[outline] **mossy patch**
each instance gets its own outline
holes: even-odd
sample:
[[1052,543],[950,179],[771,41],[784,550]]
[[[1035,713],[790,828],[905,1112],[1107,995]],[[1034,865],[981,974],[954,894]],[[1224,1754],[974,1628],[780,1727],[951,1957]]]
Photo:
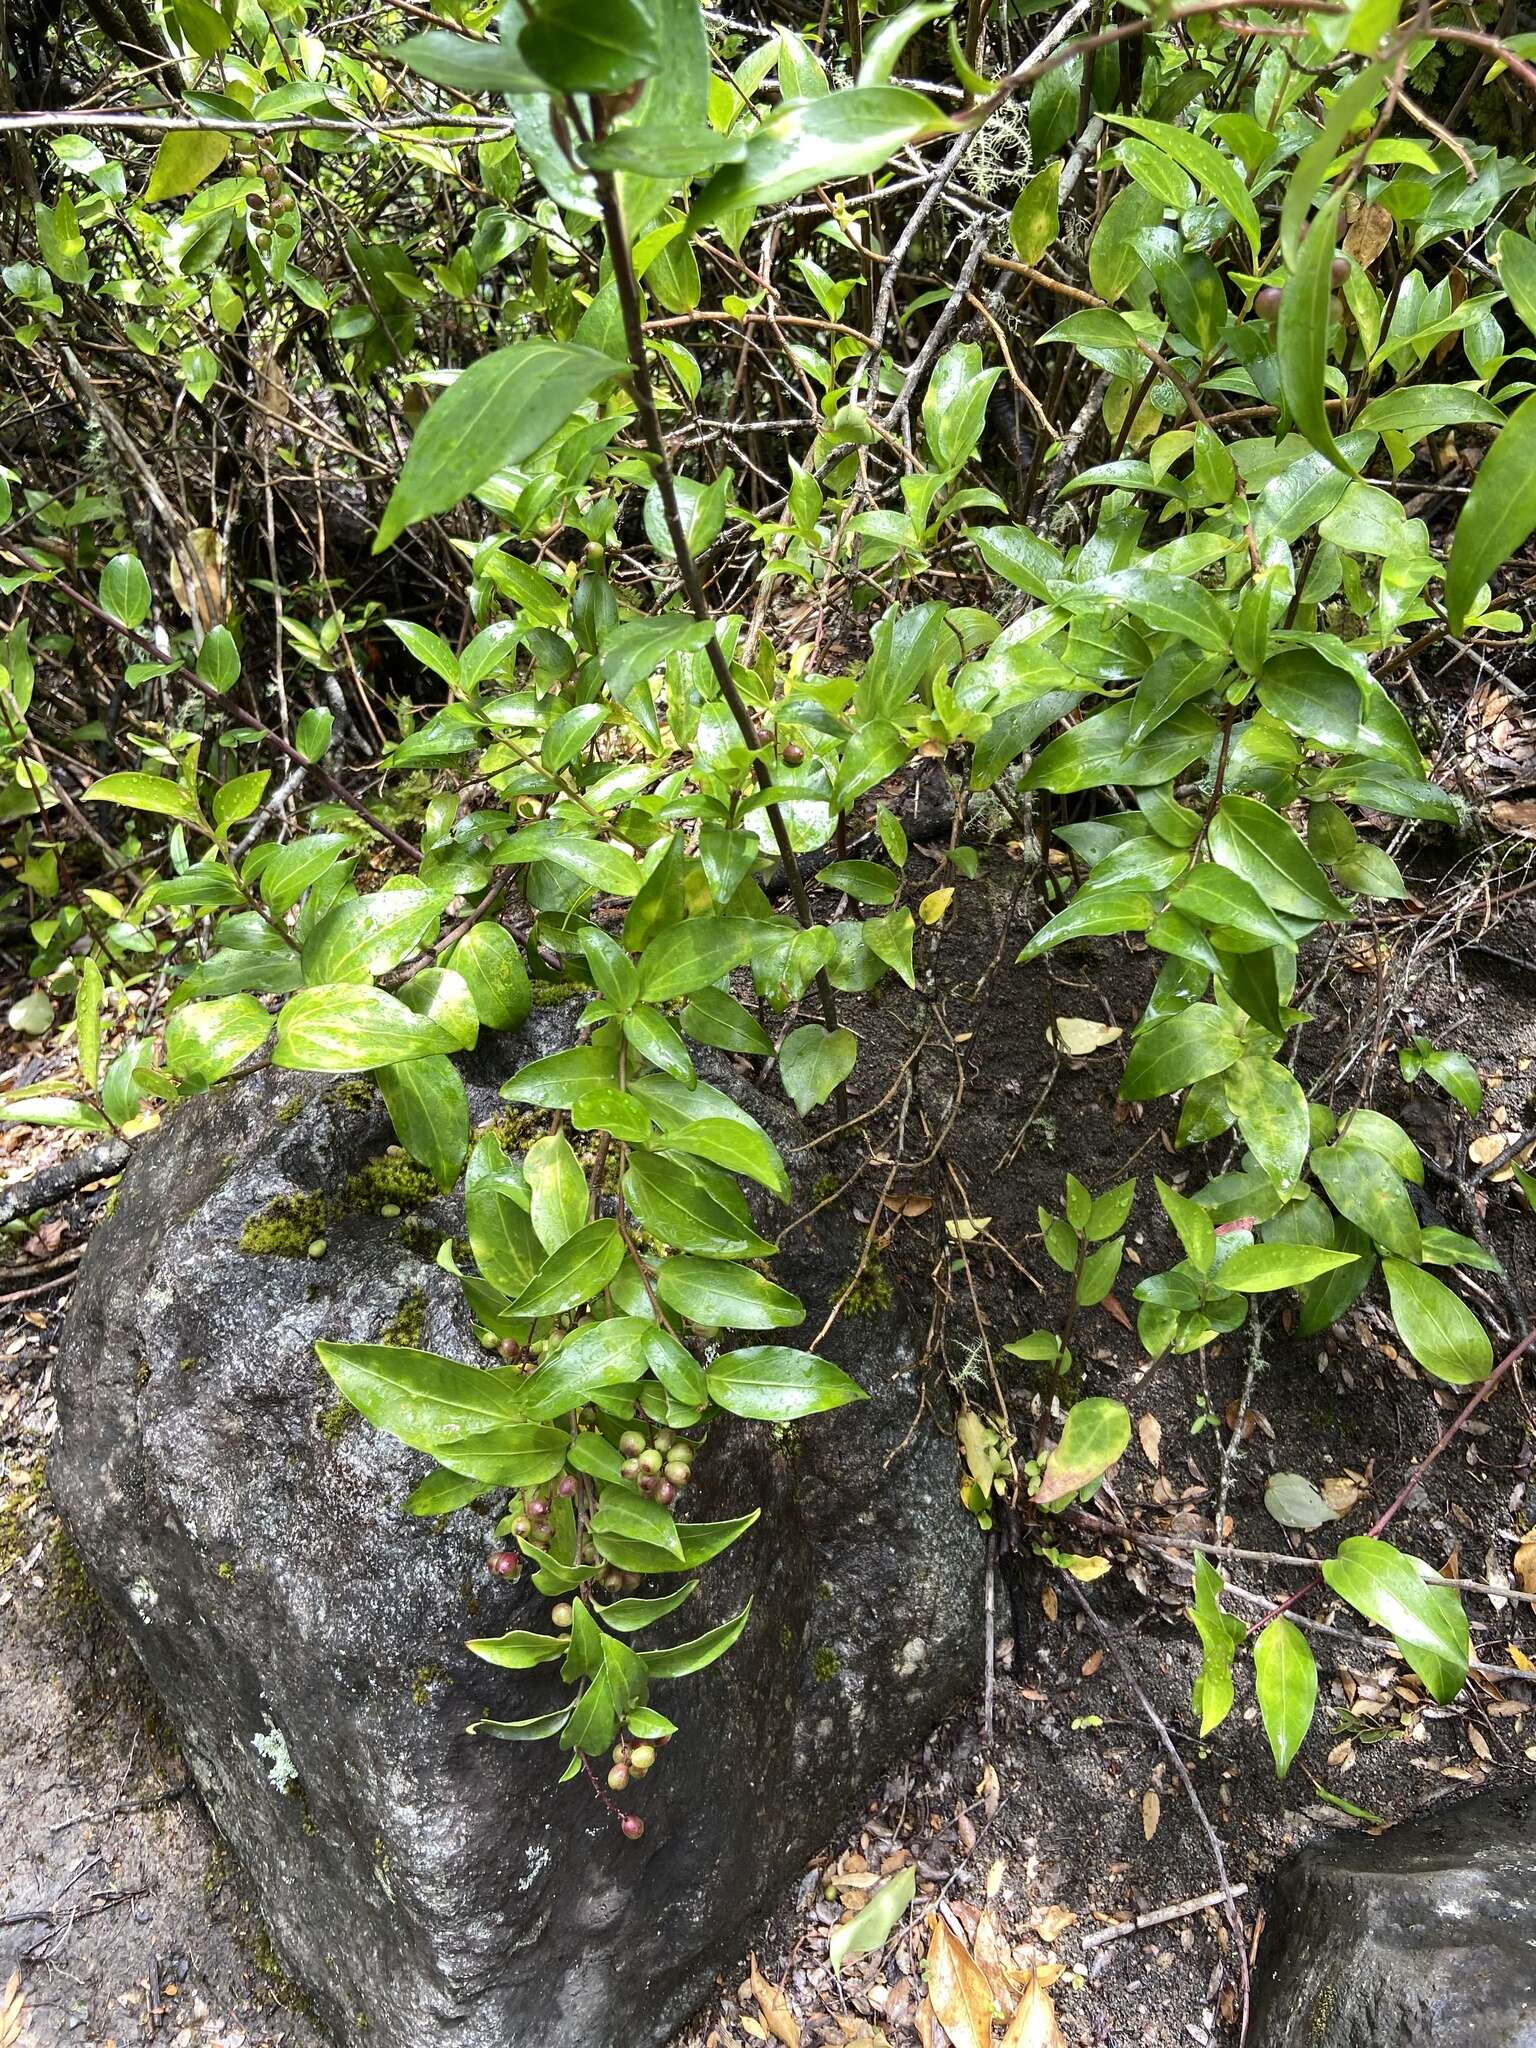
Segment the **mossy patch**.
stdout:
[[434,1663],[420,1666],[415,1671],[410,1695],[413,1704],[419,1708],[426,1708],[431,1702],[432,1688],[445,1677],[443,1666]]
[[817,1684],[830,1683],[838,1674],[841,1669],[841,1661],[836,1652],[829,1645],[821,1645],[814,1651],[812,1659],[812,1675]]
[[42,1488],[42,1475],[40,1465],[20,1471],[5,1482],[5,1490],[0,1495],[0,1570],[7,1570],[27,1555],[37,1541],[36,1511]]
[[894,1297],[892,1284],[883,1262],[877,1255],[871,1255],[842,1304],[842,1311],[845,1315],[866,1316],[882,1313],[892,1308]]
[[298,1117],[304,1105],[302,1097],[294,1096],[282,1104],[276,1112],[276,1120],[279,1125],[287,1125]]
[[280,1195],[247,1221],[239,1241],[239,1249],[248,1255],[308,1258],[311,1243],[323,1234],[326,1224],[326,1201],[320,1193]]
[[549,982],[535,981],[531,985],[532,1004],[537,1007],[554,1007],[571,999],[582,992],[576,984],[568,981]]
[[549,1112],[509,1107],[497,1112],[479,1128],[478,1134],[494,1135],[508,1153],[521,1154],[547,1131],[549,1120]]
[[377,1340],[380,1344],[409,1347],[418,1347],[424,1331],[427,1302],[425,1292],[418,1288],[409,1293],[400,1304],[394,1316],[381,1328]]
[[324,1099],[354,1113],[366,1113],[373,1108],[375,1097],[374,1084],[360,1077],[351,1077],[341,1081],[327,1091]]
[[368,1163],[348,1179],[343,1190],[342,1207],[346,1210],[378,1214],[388,1211],[406,1213],[419,1209],[435,1198],[438,1192],[437,1184],[429,1171],[402,1154],[391,1153]]
[[326,1442],[334,1446],[339,1443],[346,1432],[359,1419],[359,1411],[343,1396],[338,1393],[330,1404],[319,1413],[315,1425]]

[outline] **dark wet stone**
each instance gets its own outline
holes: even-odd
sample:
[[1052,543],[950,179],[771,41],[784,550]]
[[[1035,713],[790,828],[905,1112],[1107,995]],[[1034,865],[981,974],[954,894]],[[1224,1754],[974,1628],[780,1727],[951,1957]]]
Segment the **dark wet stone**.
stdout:
[[[465,1732],[478,1712],[515,1719],[544,1710],[559,1693],[548,1673],[503,1674],[467,1654],[465,1637],[547,1625],[544,1599],[485,1570],[493,1517],[468,1509],[437,1523],[405,1517],[401,1504],[428,1461],[335,1408],[314,1340],[373,1340],[409,1306],[426,1347],[479,1359],[456,1282],[432,1261],[437,1240],[460,1227],[451,1201],[403,1218],[358,1211],[327,1221],[323,1259],[242,1253],[241,1232],[279,1196],[337,1192],[392,1141],[386,1115],[356,1083],[270,1072],[186,1104],[144,1145],[86,1256],[58,1366],[60,1438],[50,1466],[60,1507],[93,1581],[120,1618],[171,1716],[211,1813],[250,1874],[279,1952],[337,2035],[430,2048],[603,2048],[660,2043],[742,1951],[765,1904],[876,1780],[974,1684],[980,1667],[980,1541],[957,1499],[952,1445],[915,1421],[914,1342],[900,1310],[841,1320],[825,1348],[869,1389],[869,1402],[782,1433],[735,1422],[716,1430],[686,1504],[699,1519],[763,1508],[761,1524],[705,1573],[699,1593],[659,1640],[698,1634],[756,1595],[748,1634],[721,1665],[656,1692],[684,1728],[630,1802],[648,1821],[643,1843],[627,1844],[583,1782],[559,1788],[554,1746],[506,1746]],[[859,1241],[823,1215],[793,1236],[778,1274],[807,1301],[809,1338],[853,1269]],[[536,1011],[523,1034],[487,1040],[465,1069],[478,1122],[502,1109],[495,1085],[519,1065],[568,1041],[573,1009]],[[794,1142],[792,1122],[728,1078],[782,1144]]]
[[1493,1792],[1445,1804],[1375,1838],[1356,1834],[1307,1849],[1280,1873],[1262,1945],[1251,2048],[1536,2048],[1536,1790]]

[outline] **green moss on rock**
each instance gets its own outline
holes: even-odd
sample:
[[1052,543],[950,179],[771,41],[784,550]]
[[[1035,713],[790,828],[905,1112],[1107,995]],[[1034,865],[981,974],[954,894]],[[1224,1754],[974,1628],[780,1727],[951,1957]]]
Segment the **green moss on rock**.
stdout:
[[246,1222],[239,1241],[239,1249],[248,1255],[308,1258],[311,1243],[324,1232],[326,1224],[326,1202],[320,1193],[280,1195]]
[[424,1331],[427,1302],[425,1292],[418,1288],[405,1297],[393,1317],[381,1328],[377,1341],[381,1344],[410,1347],[418,1346]]
[[420,1209],[438,1194],[437,1184],[430,1172],[402,1154],[392,1153],[369,1162],[347,1180],[343,1193],[343,1207],[347,1210],[378,1214],[387,1210],[405,1212]]
[[893,1287],[882,1260],[877,1256],[870,1256],[843,1303],[843,1314],[865,1316],[883,1313],[891,1308],[894,1298]]
[[837,1675],[841,1668],[841,1661],[836,1652],[828,1645],[821,1645],[813,1652],[812,1665],[812,1673],[817,1684],[825,1684],[831,1682]]

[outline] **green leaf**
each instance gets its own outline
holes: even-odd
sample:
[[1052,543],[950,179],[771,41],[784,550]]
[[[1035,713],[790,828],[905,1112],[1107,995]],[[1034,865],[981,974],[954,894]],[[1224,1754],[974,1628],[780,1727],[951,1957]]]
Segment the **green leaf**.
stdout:
[[674,1593],[654,1598],[625,1598],[597,1608],[597,1615],[604,1627],[626,1633],[638,1632],[680,1607],[696,1591],[699,1580],[689,1581]]
[[115,622],[131,632],[138,629],[148,617],[151,606],[151,593],[146,574],[137,556],[124,553],[113,557],[107,564],[101,576],[98,592],[101,606]]
[[1282,395],[1296,426],[1310,444],[1342,470],[1354,473],[1334,437],[1325,406],[1325,374],[1333,286],[1331,267],[1336,252],[1337,218],[1343,195],[1336,194],[1316,212],[1281,296],[1276,329],[1276,351]]
[[1232,1660],[1245,1635],[1244,1625],[1219,1607],[1223,1584],[1220,1574],[1203,1554],[1196,1553],[1194,1568],[1194,1606],[1186,1611],[1196,1627],[1202,1646],[1202,1667],[1192,1689],[1191,1706],[1199,1717],[1199,1732],[1202,1738],[1211,1733],[1226,1717],[1235,1701]]
[[878,863],[864,860],[846,860],[832,863],[820,871],[817,880],[822,887],[849,895],[858,901],[883,906],[894,902],[899,885],[899,879],[890,869]]
[[477,359],[434,402],[414,435],[403,469],[388,502],[372,551],[387,548],[409,525],[447,510],[501,469],[531,456],[603,384],[622,373],[622,366],[606,356],[577,345],[541,339],[518,343]]
[[587,1220],[587,1184],[576,1156],[563,1133],[543,1135],[528,1147],[524,1159],[524,1172],[530,1196],[530,1213],[536,1234],[547,1254],[557,1251]]
[[1314,1657],[1299,1627],[1281,1615],[1270,1622],[1260,1635],[1254,1650],[1256,1691],[1266,1733],[1274,1758],[1277,1777],[1283,1780],[1311,1724],[1316,1706],[1317,1674]]
[[649,1677],[667,1679],[693,1675],[714,1663],[730,1649],[743,1632],[749,1617],[752,1603],[751,1599],[730,1621],[694,1639],[667,1649],[639,1653],[639,1659]]
[[919,93],[893,86],[857,86],[820,98],[786,106],[769,116],[748,136],[745,158],[718,170],[698,197],[693,217],[695,226],[709,225],[725,215],[791,199],[814,185],[837,182],[875,172],[906,142],[948,131],[953,125],[935,104]]
[[1394,1323],[1415,1360],[1435,1377],[1459,1385],[1471,1385],[1486,1379],[1494,1364],[1491,1342],[1482,1324],[1462,1300],[1434,1276],[1401,1259],[1389,1257],[1382,1260]]
[[530,1420],[542,1421],[579,1409],[594,1392],[605,1386],[639,1382],[650,1368],[647,1340],[661,1334],[643,1317],[618,1316],[585,1322],[542,1360],[520,1389],[521,1407]]
[[707,988],[694,992],[679,1020],[682,1030],[697,1042],[718,1049],[759,1056],[772,1054],[773,1045],[759,1023],[742,1004],[722,990]]
[[540,81],[516,48],[516,35],[521,9],[515,19],[509,8],[501,16],[501,40],[473,39],[443,30],[432,30],[411,37],[391,53],[421,76],[470,98],[482,94],[520,94],[540,91]]
[[640,619],[620,626],[604,636],[601,657],[602,672],[612,691],[620,700],[638,682],[652,675],[672,652],[685,649],[696,650],[708,645],[713,630],[710,624],[676,613],[656,618]]
[[562,92],[617,93],[662,68],[662,47],[653,13],[635,0],[539,0],[518,39],[518,51],[541,82]]
[[577,1231],[549,1257],[510,1308],[515,1318],[535,1318],[564,1314],[591,1299],[611,1282],[625,1259],[625,1245],[613,1218],[600,1218]]
[[532,1006],[532,991],[521,949],[509,930],[487,919],[477,924],[445,955],[443,964],[463,977],[470,989],[481,1025],[497,1030],[516,1030],[525,1022]]
[[1250,884],[1270,910],[1298,918],[1343,920],[1348,912],[1333,894],[1325,875],[1288,821],[1267,805],[1252,798],[1229,794],[1223,797],[1211,823],[1209,841],[1214,858]]
[[347,1400],[375,1424],[413,1448],[433,1451],[457,1439],[477,1435],[498,1424],[521,1422],[524,1413],[517,1395],[493,1373],[418,1349],[377,1344],[339,1344],[320,1342],[315,1347],[321,1364]]
[[128,808],[168,817],[211,836],[210,828],[203,817],[195,797],[176,781],[146,773],[128,771],[107,776],[94,783],[85,793],[85,801],[114,803]]
[[763,930],[754,919],[708,916],[691,917],[662,931],[646,948],[640,959],[640,994],[652,1005],[697,992],[747,961]]
[[1315,1149],[1310,1156],[1311,1169],[1338,1212],[1380,1247],[1416,1264],[1421,1256],[1421,1240],[1418,1222],[1400,1174],[1373,1150],[1361,1143],[1345,1143]]
[[398,1141],[410,1157],[427,1168],[445,1193],[455,1185],[469,1145],[470,1121],[466,1090],[460,1074],[446,1055],[439,1053],[386,1065],[378,1070],[377,1081]]
[[410,1059],[458,1049],[455,1036],[428,1017],[419,1016],[396,997],[365,983],[306,988],[292,996],[279,1015],[273,1063],[280,1067],[313,1071],[367,1071]]
[[857,1059],[858,1045],[852,1033],[844,1028],[829,1032],[822,1024],[808,1023],[789,1033],[781,1045],[779,1060],[781,1080],[802,1118],[825,1102],[852,1071]]
[[1323,1247],[1284,1242],[1267,1241],[1240,1247],[1216,1268],[1215,1279],[1221,1288],[1244,1293],[1270,1292],[1301,1285],[1352,1261],[1353,1254]]
[[728,1176],[706,1165],[696,1169],[662,1156],[640,1152],[631,1156],[623,1181],[626,1202],[641,1225],[668,1248],[726,1259],[771,1258],[777,1247],[757,1233],[741,1193]]
[[567,1707],[551,1713],[515,1722],[505,1722],[486,1717],[478,1718],[468,1726],[468,1733],[483,1733],[496,1739],[515,1742],[530,1742],[543,1740],[558,1734],[567,1724],[573,1710]]
[[159,144],[141,202],[146,206],[190,195],[218,169],[230,151],[231,139],[226,133],[186,131],[167,135]]
[[1080,1307],[1094,1307],[1107,1296],[1119,1272],[1124,1249],[1124,1238],[1118,1236],[1098,1246],[1085,1260],[1076,1291],[1076,1300]]
[[587,1046],[556,1054],[529,1063],[501,1087],[502,1097],[534,1107],[570,1109],[581,1095],[595,1087],[616,1085],[617,1077],[617,1054],[607,1047]]
[[1482,1085],[1474,1065],[1466,1055],[1456,1051],[1431,1048],[1423,1054],[1423,1071],[1461,1106],[1469,1116],[1475,1117],[1480,1113],[1483,1097]]
[[1308,1153],[1310,1122],[1305,1093],[1293,1074],[1275,1060],[1250,1055],[1236,1062],[1224,1075],[1225,1098],[1261,1168],[1284,1193],[1289,1191],[1302,1173]]
[[1172,1188],[1158,1176],[1153,1176],[1159,1199],[1175,1230],[1187,1258],[1201,1275],[1208,1274],[1214,1262],[1216,1243],[1214,1223],[1207,1209]]
[[484,1660],[505,1669],[524,1670],[563,1657],[568,1650],[569,1638],[562,1636],[547,1636],[523,1630],[515,1630],[496,1638],[469,1640],[465,1647]]
[[914,1900],[917,1874],[916,1865],[910,1863],[875,1891],[861,1910],[834,1928],[829,1936],[828,1955],[835,1976],[840,1976],[842,1964],[847,1958],[881,1949]]
[[656,1285],[661,1302],[689,1320],[705,1328],[766,1329],[793,1326],[805,1320],[805,1309],[796,1297],[751,1270],[724,1262],[678,1255],[664,1259],[657,1270]]
[[1071,902],[1036,932],[1017,957],[1022,965],[1068,941],[1090,935],[1105,935],[1144,931],[1151,924],[1156,908],[1153,897],[1145,890],[1129,884],[1091,884],[1079,890]]
[[445,900],[440,892],[411,887],[382,889],[370,895],[339,902],[327,913],[304,944],[302,959],[305,980],[312,984],[364,983],[400,964],[421,947],[435,928]]
[[1536,528],[1536,394],[1525,397],[1484,455],[1457,521],[1444,587],[1445,606],[1452,632],[1461,633],[1480,589],[1508,562]]
[[811,1354],[786,1347],[767,1345],[718,1354],[705,1372],[709,1398],[727,1412],[751,1419],[781,1423],[867,1399],[864,1390],[838,1366]]
[[404,1504],[406,1512],[414,1516],[429,1517],[451,1513],[470,1503],[484,1491],[482,1482],[440,1467],[429,1473],[412,1491]]
[[1009,218],[1009,238],[1018,261],[1032,267],[1036,265],[1058,235],[1060,228],[1058,195],[1062,165],[1059,159],[1047,164],[1028,181],[1015,202]]
[[1161,148],[1175,163],[1194,176],[1203,189],[1231,215],[1246,237],[1252,259],[1258,263],[1261,229],[1257,208],[1236,164],[1203,138],[1166,122],[1114,114],[1105,117],[1117,126],[1127,128]]
[[475,1478],[484,1486],[523,1489],[548,1483],[564,1469],[572,1440],[564,1429],[519,1424],[501,1424],[472,1436],[439,1442],[430,1447],[441,1463],[455,1471]]
[[1131,1426],[1129,1413],[1121,1402],[1091,1396],[1075,1403],[1068,1413],[1061,1438],[1049,1456],[1039,1484],[1031,1497],[1038,1507],[1060,1504],[1095,1485],[1123,1454],[1130,1440]]
[[681,1561],[682,1549],[678,1528],[671,1513],[658,1502],[620,1483],[604,1487],[600,1506],[590,1525],[600,1555],[604,1553],[604,1539],[611,1535],[629,1541],[638,1541],[661,1549]]
[[80,963],[75,1013],[78,1054],[82,1075],[87,1088],[94,1090],[98,1084],[101,1046],[101,1011],[104,994],[104,983],[100,968],[93,959],[87,958]]
[[170,1016],[165,1029],[165,1064],[180,1078],[203,1088],[223,1078],[265,1043],[272,1030],[273,1019],[252,994],[236,994],[220,1000],[182,1005]]
[[1448,1704],[1466,1679],[1470,1649],[1467,1620],[1453,1589],[1426,1578],[1418,1562],[1377,1537],[1359,1536],[1344,1540],[1335,1558],[1323,1563],[1322,1574],[1330,1588],[1366,1619],[1387,1630],[1408,1662],[1440,1704]]
[[668,1131],[656,1141],[657,1149],[693,1154],[757,1182],[788,1203],[792,1186],[780,1154],[765,1133],[755,1124],[724,1117],[703,1117]]
[[1188,1087],[1195,1082],[1223,1071],[1242,1055],[1243,1045],[1231,1023],[1213,1004],[1193,1004],[1144,1030],[1136,1039],[1126,1065],[1120,1091],[1122,1101],[1144,1101]]

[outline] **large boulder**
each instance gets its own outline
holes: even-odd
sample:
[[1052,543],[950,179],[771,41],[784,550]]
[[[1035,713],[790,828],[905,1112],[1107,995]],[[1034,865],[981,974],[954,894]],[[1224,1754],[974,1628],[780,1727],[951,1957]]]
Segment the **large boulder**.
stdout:
[[1259,1959],[1260,1977],[1250,2048],[1536,2048],[1536,1976],[1532,1931],[1536,1924],[1536,1790],[1495,1791],[1438,1807],[1375,1838],[1353,1834],[1301,1852],[1278,1878]]
[[[251,1876],[276,1946],[336,2033],[423,2048],[638,2048],[662,2042],[747,1941],[754,1916],[890,1762],[916,1744],[979,1674],[979,1541],[957,1500],[952,1445],[916,1421],[915,1346],[899,1302],[841,1318],[825,1348],[869,1390],[868,1402],[781,1432],[735,1421],[716,1428],[688,1504],[699,1518],[763,1509],[760,1525],[709,1568],[680,1637],[714,1624],[755,1596],[748,1633],[721,1664],[662,1693],[683,1726],[636,1800],[648,1832],[631,1845],[582,1781],[560,1787],[554,1745],[508,1746],[466,1732],[477,1713],[518,1719],[553,1704],[547,1673],[504,1674],[467,1654],[465,1637],[547,1625],[545,1600],[486,1571],[493,1517],[474,1508],[431,1522],[401,1512],[427,1462],[338,1405],[314,1355],[316,1339],[407,1341],[477,1359],[459,1288],[433,1255],[459,1225],[452,1202],[429,1201],[387,1150],[393,1133],[367,1084],[268,1072],[191,1101],[143,1146],[84,1262],[58,1367],[60,1433],[51,1475],[68,1530],[164,1701],[211,1813]],[[792,1236],[778,1273],[807,1302],[811,1334],[855,1266],[859,1234],[828,1211]],[[477,1121],[505,1112],[496,1085],[522,1063],[570,1042],[570,1006],[539,1011],[518,1036],[487,1040],[464,1068]],[[716,1072],[771,1130],[779,1114],[737,1078]]]

